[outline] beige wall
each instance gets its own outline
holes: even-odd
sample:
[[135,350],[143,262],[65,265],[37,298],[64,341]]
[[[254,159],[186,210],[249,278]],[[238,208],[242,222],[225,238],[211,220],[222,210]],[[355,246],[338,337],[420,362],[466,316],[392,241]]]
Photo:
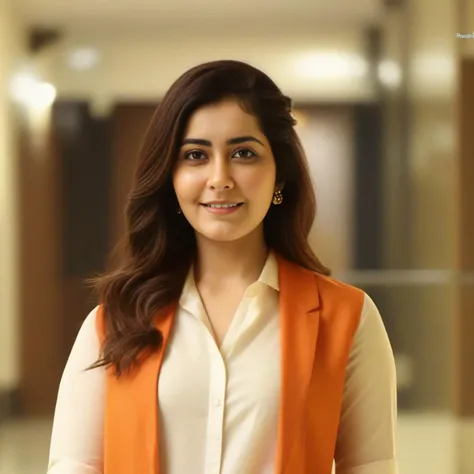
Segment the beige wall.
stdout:
[[[461,2],[462,9],[460,6],[459,13],[459,24],[458,28],[456,32],[462,34],[469,34],[474,35],[474,0],[465,0]],[[467,39],[458,39],[458,47],[463,57],[474,58],[474,37]]]
[[[458,172],[459,158],[456,143],[457,120],[458,56],[456,37],[459,8],[458,2],[451,0],[411,0],[409,11],[408,93],[410,98],[411,118],[409,141],[409,169],[411,200],[411,238],[410,259],[414,268],[456,270],[457,264],[459,222],[458,211]],[[452,408],[454,400],[453,366],[454,326],[458,302],[454,281],[421,293],[416,301],[419,317],[413,329],[420,336],[420,366],[425,369],[420,375],[425,381],[418,395],[426,400],[434,396],[430,387],[440,387],[439,379],[443,381],[439,401],[446,408]]]
[[[458,431],[458,454],[461,474],[467,474],[474,471],[474,456],[472,450],[474,442],[474,424],[472,394],[472,334],[472,321],[474,305],[473,288],[472,283],[461,289],[460,294],[461,302],[455,332],[458,341],[455,361],[457,365],[455,381],[458,389],[456,404],[457,412],[463,415]],[[463,271],[473,271],[472,225],[473,205],[472,183],[473,171],[472,161],[473,157],[472,123],[474,106],[474,83],[472,79],[474,75],[474,37],[467,39],[457,39],[457,45],[460,56],[470,62],[462,65],[462,95],[459,99],[463,105],[460,115],[460,155],[462,162],[460,181],[465,188],[462,195],[465,200],[462,204],[463,223],[459,258],[459,265]],[[457,33],[474,35],[474,0],[466,0],[461,3]]]
[[[389,266],[398,260],[400,248],[396,241],[389,240],[399,233],[398,225],[412,225],[409,239],[409,265],[413,268],[438,269],[452,269],[456,262],[458,218],[457,213],[457,172],[458,158],[456,146],[457,116],[456,98],[458,86],[459,40],[455,36],[459,30],[460,2],[449,0],[408,0],[405,8],[394,8],[386,16],[384,25],[385,37],[384,58],[396,62],[401,68],[403,75],[402,87],[385,91],[389,102],[388,121],[390,125],[386,142],[387,164],[387,182],[391,180],[395,192],[388,202],[387,212],[390,217],[386,238],[388,242],[386,258]],[[410,223],[406,223],[397,208],[397,187],[404,177],[410,193],[412,218]],[[406,150],[402,145],[404,130],[400,128],[404,117],[399,104],[405,94],[408,101],[408,132]],[[405,173],[396,184],[392,182],[400,173]]]
[[424,268],[454,268],[456,261],[458,220],[457,211],[457,175],[458,157],[455,140],[457,127],[456,119],[457,115],[456,100],[458,84],[458,41],[456,37],[459,7],[458,2],[451,0],[411,0],[410,23],[409,94],[412,104],[412,124],[410,132],[410,174],[412,182],[414,213],[413,224],[414,228],[412,257],[416,266]]
[[408,22],[408,9],[401,6],[394,8],[388,9],[383,19],[382,60],[387,64],[391,64],[399,74],[392,87],[383,86],[382,93],[384,104],[384,119],[385,123],[383,140],[384,220],[383,238],[384,244],[384,267],[389,269],[398,268],[406,268],[409,264],[408,247],[409,237],[406,232],[408,216],[407,209],[408,204],[407,181],[407,125],[406,120],[408,107],[407,80],[407,59],[408,39],[404,33]]
[[[460,186],[469,186],[463,192],[463,196],[470,196],[471,180],[460,178],[462,170],[473,170],[462,161],[473,159],[462,147],[470,140],[459,130],[469,130],[470,114],[459,114],[461,101],[471,100],[471,94],[460,90],[460,66],[462,57],[474,58],[474,39],[460,39],[457,34],[474,33],[474,0],[409,0],[401,18],[391,20],[405,25],[404,34],[398,36],[399,51],[392,45],[387,49],[405,62],[406,93],[409,100],[409,120],[405,175],[409,199],[403,203],[410,212],[409,220],[405,224],[408,237],[406,251],[409,267],[418,269],[462,271],[461,264],[470,259],[470,255],[460,255],[460,241],[466,241],[466,235],[460,236],[467,228],[461,220],[460,210],[469,211],[470,202],[460,202]],[[463,474],[472,472],[474,465],[472,450],[474,419],[466,415],[473,412],[471,402],[461,395],[471,386],[466,380],[472,380],[472,366],[458,357],[473,359],[467,347],[472,347],[472,299],[467,290],[454,280],[441,284],[407,289],[404,299],[402,292],[393,305],[402,311],[408,300],[411,311],[409,320],[400,312],[399,332],[412,340],[417,362],[413,376],[417,384],[415,394],[416,406],[445,409],[457,422],[456,471]],[[396,230],[396,225],[403,221],[394,199],[387,208],[391,213],[391,231]],[[389,244],[387,260],[396,261],[398,249],[387,235]],[[392,40],[398,35],[387,21]],[[464,246],[464,252],[473,252],[469,246]],[[397,108],[391,107],[392,121]],[[469,118],[468,123],[462,124],[459,120]],[[391,140],[397,136],[392,129]],[[461,399],[465,406],[459,407]],[[459,136],[467,142],[460,142]]]
[[[460,6],[454,0],[408,0],[405,5],[388,10],[384,23],[384,58],[398,64],[402,72],[402,81],[399,87],[385,90],[387,129],[385,140],[385,185],[386,195],[385,262],[388,268],[404,268],[424,270],[456,270],[459,232],[458,177],[459,158],[456,141],[457,132],[458,48],[456,37]],[[411,403],[418,408],[449,411],[454,407],[454,332],[458,303],[457,290],[454,281],[435,285],[405,285],[390,292],[390,303],[394,310],[396,330],[413,361],[413,384],[411,388]]]
[[22,29],[18,20],[13,14],[8,0],[0,0],[0,176],[0,390],[12,388],[17,384],[19,375],[18,338],[18,296],[17,292],[18,280],[17,266],[18,260],[18,236],[16,203],[16,153],[14,141],[15,129],[15,123],[12,104],[9,99],[8,89],[10,76],[16,61],[19,57],[22,50]]
[[317,217],[310,236],[310,242],[318,257],[334,272],[346,271],[352,268],[353,260],[354,223],[351,215],[352,211],[355,192],[353,179],[355,166],[354,147],[354,127],[352,111],[342,108],[338,110],[329,110],[319,109],[306,111],[306,116],[296,128],[306,152],[312,179],[316,190],[317,206]]

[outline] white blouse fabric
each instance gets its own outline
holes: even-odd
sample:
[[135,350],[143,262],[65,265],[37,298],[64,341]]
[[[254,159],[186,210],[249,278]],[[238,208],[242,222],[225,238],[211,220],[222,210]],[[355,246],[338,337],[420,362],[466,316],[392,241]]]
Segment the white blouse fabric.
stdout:
[[[160,460],[162,474],[273,474],[275,457],[280,396],[280,371],[281,363],[278,308],[278,268],[275,256],[271,252],[259,279],[248,288],[236,312],[220,349],[216,346],[211,327],[193,278],[193,271],[189,272],[180,300],[175,323],[161,370],[158,396],[160,401]],[[380,315],[373,301],[366,294],[360,322],[354,339],[347,370],[336,453],[336,474],[397,474],[396,452],[396,379],[393,353]],[[90,371],[83,370],[98,359],[99,345],[95,324],[97,307],[88,316],[81,327],[64,371],[59,389],[53,427],[48,474],[102,474],[102,446],[105,392],[105,372],[103,368]]]

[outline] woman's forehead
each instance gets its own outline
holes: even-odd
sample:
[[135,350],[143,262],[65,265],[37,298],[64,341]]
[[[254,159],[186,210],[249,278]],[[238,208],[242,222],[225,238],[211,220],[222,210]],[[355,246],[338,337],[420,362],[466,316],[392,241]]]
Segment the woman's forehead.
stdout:
[[195,111],[191,116],[187,124],[184,137],[200,138],[223,137],[231,138],[235,136],[250,135],[255,135],[262,136],[257,118],[242,109],[238,102],[234,100],[226,100],[218,103],[206,105]]

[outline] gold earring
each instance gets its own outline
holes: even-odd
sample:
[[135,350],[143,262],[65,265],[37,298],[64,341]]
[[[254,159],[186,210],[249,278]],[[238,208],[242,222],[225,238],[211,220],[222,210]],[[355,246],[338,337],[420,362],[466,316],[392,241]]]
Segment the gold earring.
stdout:
[[281,191],[279,190],[274,193],[273,199],[272,201],[274,205],[280,205],[283,201],[283,196]]

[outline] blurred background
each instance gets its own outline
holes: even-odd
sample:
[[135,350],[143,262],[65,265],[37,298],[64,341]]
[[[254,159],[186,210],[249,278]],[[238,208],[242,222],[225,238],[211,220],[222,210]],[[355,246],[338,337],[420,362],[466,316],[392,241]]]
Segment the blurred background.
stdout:
[[266,71],[294,102],[298,127],[309,161],[319,201],[319,213],[311,238],[315,250],[336,277],[367,290],[379,306],[395,352],[398,373],[400,473],[407,474],[474,474],[474,211],[474,0],[242,0],[224,3],[217,0],[81,0],[0,0],[0,474],[34,474],[46,471],[52,417],[60,375],[81,323],[95,303],[83,280],[104,268],[106,256],[123,229],[123,206],[141,137],[156,105],[171,83],[184,71],[201,62],[217,59],[240,59]]

